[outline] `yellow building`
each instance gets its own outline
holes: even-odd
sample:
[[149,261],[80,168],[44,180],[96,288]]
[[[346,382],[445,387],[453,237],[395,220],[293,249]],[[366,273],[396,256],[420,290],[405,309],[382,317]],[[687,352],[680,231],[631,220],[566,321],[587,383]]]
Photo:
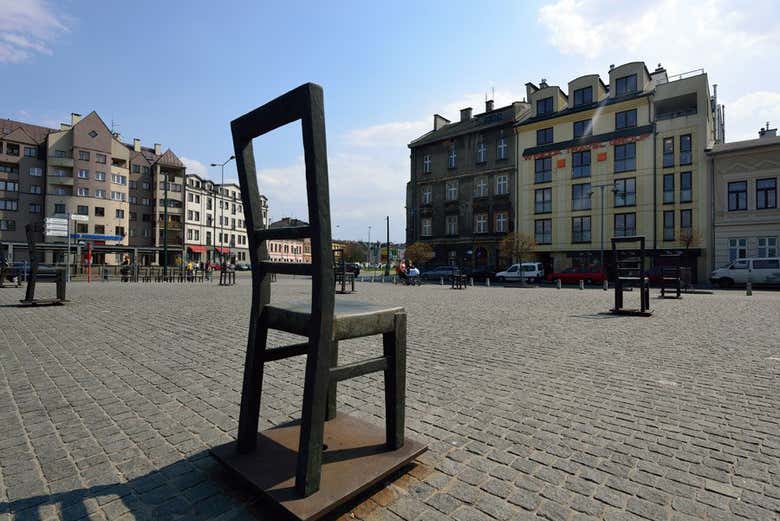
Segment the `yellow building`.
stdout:
[[[706,240],[710,232],[709,200],[710,194],[705,151],[722,138],[722,122],[715,98],[710,97],[707,76],[702,70],[671,78],[661,66],[651,73],[641,61],[610,68],[608,84],[596,74],[583,76],[570,81],[566,91],[542,81],[539,86],[527,83],[527,92],[532,114],[516,125],[518,166],[518,207],[516,229],[536,239],[536,257],[545,264],[547,270],[560,270],[570,267],[597,267],[601,265],[601,252],[611,250],[611,237],[643,235],[651,257],[670,252],[682,253],[684,263],[706,278],[710,253]],[[610,268],[610,256],[607,252],[604,263]]]

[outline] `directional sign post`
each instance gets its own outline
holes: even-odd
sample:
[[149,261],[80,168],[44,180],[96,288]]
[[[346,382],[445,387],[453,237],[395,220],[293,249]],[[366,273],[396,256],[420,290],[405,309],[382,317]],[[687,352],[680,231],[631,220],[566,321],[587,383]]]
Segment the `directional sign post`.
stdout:
[[[71,236],[69,228],[68,230],[68,244],[67,267],[67,279],[69,283],[71,279],[70,275],[71,265]],[[68,226],[69,226],[70,221],[83,222],[88,222],[89,219],[88,216],[77,214],[69,214]]]

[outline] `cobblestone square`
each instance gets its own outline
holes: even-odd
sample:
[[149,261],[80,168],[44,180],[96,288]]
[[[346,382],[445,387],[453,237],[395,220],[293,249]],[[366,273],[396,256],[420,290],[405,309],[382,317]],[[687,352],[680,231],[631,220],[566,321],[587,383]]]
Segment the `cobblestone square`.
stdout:
[[[751,298],[738,291],[686,296],[681,300],[650,300],[655,312],[650,318],[608,316],[613,292],[574,289],[477,287],[459,291],[436,285],[413,287],[358,282],[358,293],[336,298],[405,305],[408,315],[407,434],[428,443],[429,449],[409,471],[342,513],[345,519],[386,520],[490,519],[607,520],[780,519],[780,293],[755,291]],[[208,448],[232,439],[236,433],[250,294],[249,278],[243,277],[235,287],[220,288],[213,284],[170,284],[72,283],[68,288],[70,303],[62,307],[14,308],[25,288],[0,288],[0,520],[270,519],[249,489],[223,469],[208,453]],[[302,389],[303,357],[273,363],[266,369],[261,417],[261,429],[299,417]],[[339,409],[382,424],[383,392],[379,374],[339,383]],[[272,286],[275,301],[306,300],[310,282],[283,278]],[[378,338],[341,343],[342,363],[365,358],[382,349]],[[290,342],[288,334],[272,334],[274,346]]]

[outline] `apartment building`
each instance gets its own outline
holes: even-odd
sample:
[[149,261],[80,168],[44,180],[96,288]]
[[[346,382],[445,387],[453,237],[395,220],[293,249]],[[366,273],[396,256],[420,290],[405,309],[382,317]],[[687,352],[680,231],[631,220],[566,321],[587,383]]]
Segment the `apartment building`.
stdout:
[[422,241],[431,245],[436,256],[432,262],[474,266],[503,266],[511,260],[502,258],[499,249],[500,240],[514,229],[517,160],[514,125],[529,113],[529,105],[518,102],[496,109],[492,101],[486,101],[485,112],[473,117],[471,108],[461,109],[460,121],[453,123],[438,114],[434,115],[433,129],[408,145],[411,150],[411,170],[406,189],[406,244]]
[[[238,262],[249,262],[249,257],[247,232],[239,186],[233,183],[220,185],[194,174],[188,174],[186,186],[185,221],[185,241],[188,259],[199,261],[219,262],[223,254],[229,259],[234,258]],[[267,198],[261,195],[262,217],[262,227],[268,226],[268,211]]]
[[755,257],[775,257],[779,255],[778,241],[780,237],[780,210],[778,206],[778,182],[780,178],[780,140],[775,129],[770,129],[768,125],[759,132],[759,138],[755,139],[715,145],[709,153],[710,167],[714,181],[712,208],[713,230],[711,241],[714,253],[711,268],[720,267],[738,258]]
[[[272,239],[267,241],[268,256],[271,261],[277,262],[300,263],[311,263],[311,238],[304,239]],[[285,217],[270,224],[269,228],[284,228],[309,225],[304,221],[290,217]]]
[[[671,78],[661,66],[651,73],[643,62],[632,62],[610,68],[607,84],[596,74],[582,76],[569,82],[566,91],[543,80],[538,86],[532,83],[526,85],[531,112],[528,118],[516,124],[518,167],[517,197],[518,201],[517,229],[536,239],[536,257],[550,270],[559,270],[574,266],[599,266],[602,249],[611,250],[611,237],[643,235],[651,257],[670,252],[682,253],[684,264],[693,268],[695,273],[707,273],[711,252],[705,240],[695,240],[709,235],[711,219],[709,213],[710,188],[705,151],[723,137],[721,113],[715,98],[710,95],[707,75],[702,70]],[[610,255],[605,255],[608,269]]]

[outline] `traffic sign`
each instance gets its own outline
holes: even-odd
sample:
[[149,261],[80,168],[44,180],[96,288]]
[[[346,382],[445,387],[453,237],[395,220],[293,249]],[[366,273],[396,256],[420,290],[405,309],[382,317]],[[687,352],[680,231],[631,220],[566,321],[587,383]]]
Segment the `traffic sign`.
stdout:
[[84,222],[88,222],[89,219],[87,215],[73,214],[71,216],[71,220],[75,221]]
[[67,226],[67,219],[63,218],[58,218],[48,217],[44,219],[44,223],[48,226],[49,225],[58,225]]

